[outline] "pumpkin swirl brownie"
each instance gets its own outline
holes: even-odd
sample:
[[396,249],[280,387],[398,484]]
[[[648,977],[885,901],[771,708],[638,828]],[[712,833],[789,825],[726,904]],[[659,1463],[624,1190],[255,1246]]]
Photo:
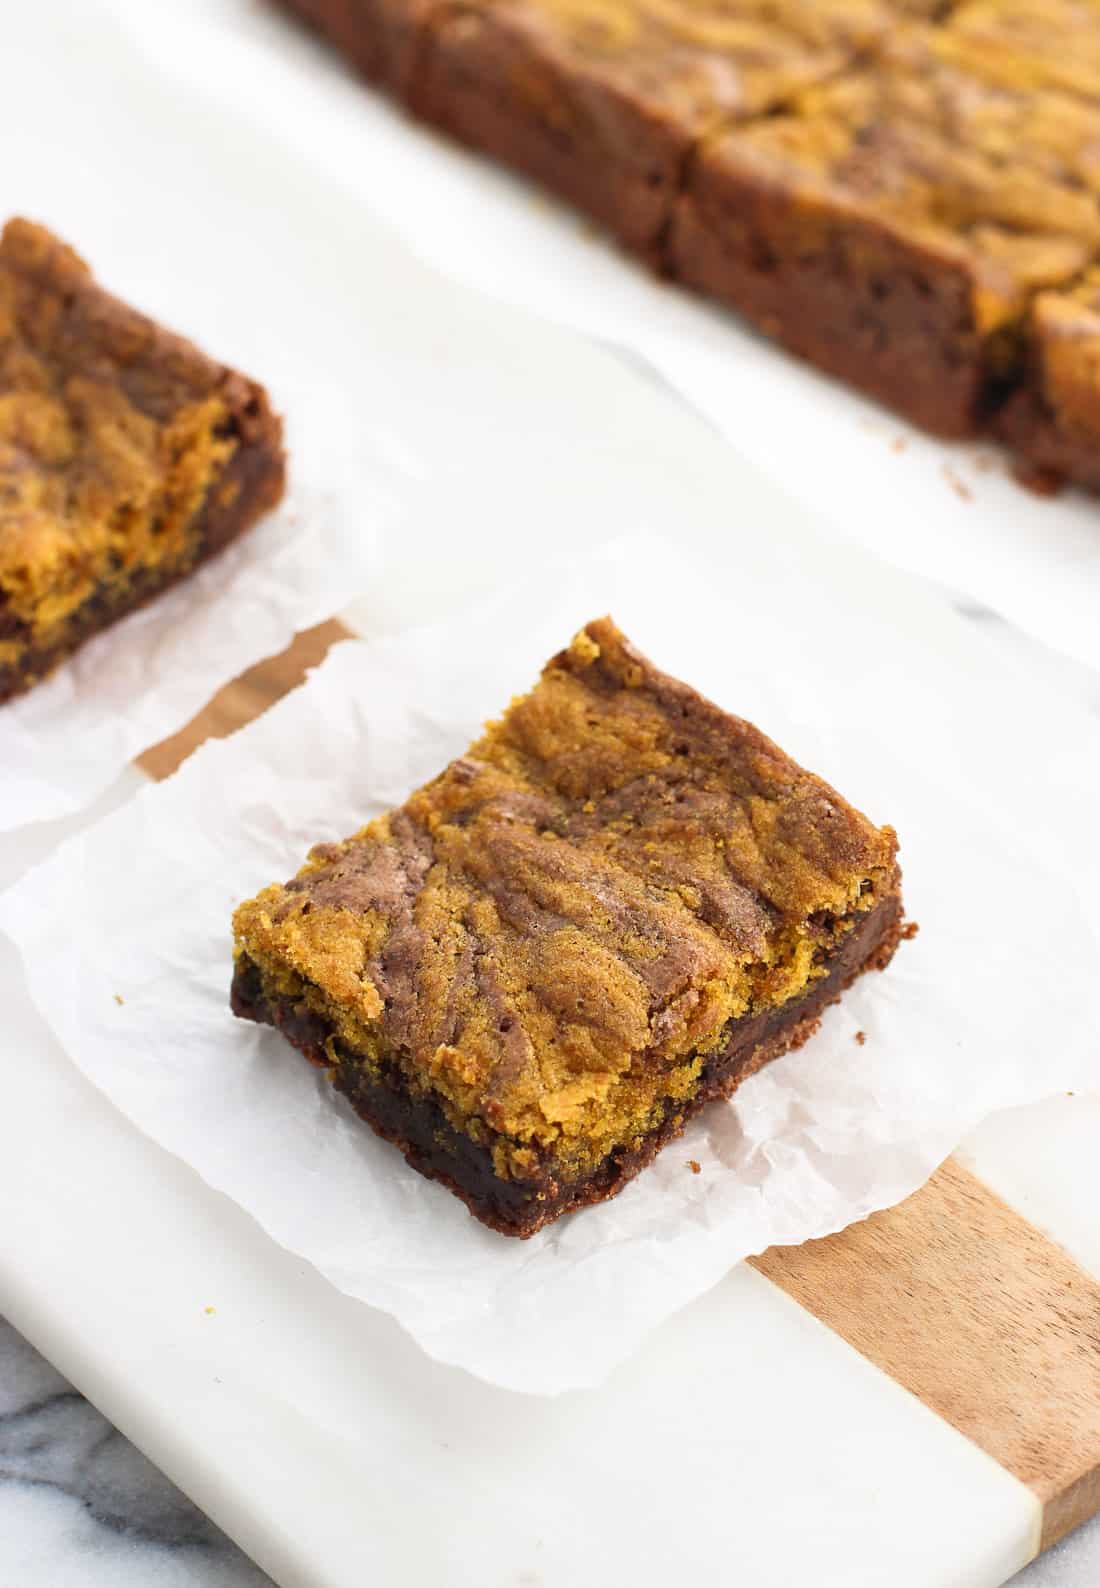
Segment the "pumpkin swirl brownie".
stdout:
[[0,235],[0,702],[29,687],[90,637],[166,588],[234,539],[280,499],[285,482],[281,427],[261,386],[226,368],[104,292],[76,254],[42,227],[13,219]]
[[728,129],[703,145],[694,161],[670,231],[671,269],[678,278],[728,302],[784,345],[933,431],[949,437],[980,434],[1022,372],[1030,303],[1037,292],[1075,282],[1100,250],[1100,167],[1096,160],[1096,112],[1060,95],[1022,94],[963,70],[941,52],[943,29],[900,29],[877,63],[804,92],[784,113],[746,127]]
[[469,751],[395,810],[344,842],[318,846],[293,881],[270,887],[237,909],[232,1007],[237,1015],[271,1024],[327,1074],[376,1132],[400,1146],[412,1167],[450,1187],[483,1222],[507,1234],[528,1236],[563,1213],[612,1196],[709,1100],[728,1096],[748,1074],[811,1036],[823,1012],[862,971],[887,965],[903,932],[895,833],[870,822],[758,731],[657,670],[605,619],[590,623]]

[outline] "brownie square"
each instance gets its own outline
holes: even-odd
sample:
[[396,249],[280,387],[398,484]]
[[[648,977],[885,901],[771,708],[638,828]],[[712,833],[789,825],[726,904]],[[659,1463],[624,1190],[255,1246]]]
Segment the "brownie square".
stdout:
[[928,430],[950,437],[978,434],[1018,374],[1024,319],[1036,291],[1075,281],[1100,246],[1094,117],[1061,96],[1021,94],[963,70],[940,54],[943,30],[900,29],[874,64],[799,95],[787,112],[707,140],[694,159],[670,229],[669,268],[679,279],[726,301],[791,350],[891,406]]
[[281,428],[263,389],[100,290],[80,257],[45,230],[24,220],[12,220],[0,235],[0,702],[29,687],[90,637],[166,588],[230,542],[280,499],[285,484]]
[[535,179],[606,226],[626,245],[653,259],[685,164],[697,139],[719,121],[764,114],[796,90],[839,70],[886,27],[889,16],[882,0],[822,0],[811,7],[798,0],[611,0],[460,0],[435,7],[409,101],[418,116]]
[[375,1131],[398,1145],[414,1168],[450,1187],[484,1223],[507,1234],[528,1236],[563,1213],[614,1195],[709,1100],[724,1097],[762,1064],[808,1039],[824,1010],[862,970],[887,964],[903,931],[895,832],[874,825],[754,728],[659,672],[605,619],[590,623],[467,752],[393,811],[342,843],[318,846],[292,881],[267,888],[235,911],[234,1013],[274,1025],[331,1079]]

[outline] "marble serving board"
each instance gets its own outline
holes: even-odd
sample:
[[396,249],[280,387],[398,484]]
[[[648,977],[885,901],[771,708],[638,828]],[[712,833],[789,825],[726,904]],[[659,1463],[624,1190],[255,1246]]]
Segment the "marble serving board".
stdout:
[[[463,1586],[660,1583],[728,1566],[748,1588],[812,1584],[994,1588],[1100,1506],[1100,1237],[1095,1224],[1100,1098],[1060,1099],[993,1119],[909,1202],[822,1243],[767,1253],[667,1324],[600,1389],[547,1400],[511,1395],[426,1359],[391,1320],[341,1296],[303,1262],[275,1246],[242,1211],[137,1132],[74,1070],[31,1007],[9,948],[0,946],[14,1085],[0,1123],[0,1309],[283,1588],[360,1588],[363,1581]],[[178,737],[148,754],[102,803],[124,799],[144,776],[164,776],[206,735],[230,731],[294,684],[343,629],[332,622],[229,687]],[[59,838],[41,829],[0,855],[10,876]],[[1079,1533],[1057,1559],[1074,1561],[1090,1537]]]
[[[908,1205],[821,1245],[742,1267],[663,1327],[599,1389],[540,1400],[499,1391],[427,1359],[390,1319],[339,1294],[304,1262],[276,1246],[242,1210],[129,1125],[75,1069],[31,1005],[11,946],[0,942],[5,1088],[0,1120],[0,1311],[284,1588],[559,1587],[725,1580],[749,1587],[996,1588],[1097,1500],[1091,1477],[1100,1449],[1095,1388],[1099,1100],[1061,1099],[993,1121]],[[419,515],[371,598],[370,631],[446,611],[528,548],[583,546],[596,534],[653,527],[705,556],[743,531],[781,536],[800,510],[647,383],[595,347],[437,280],[282,143],[139,66],[91,10],[58,4],[23,11],[16,86],[32,104],[78,101],[86,112],[78,140],[32,114],[9,198],[78,239],[111,284],[267,378],[289,407],[306,379],[352,395],[374,428],[383,421]],[[23,831],[0,843],[0,886],[147,776],[130,769],[95,809],[70,823]],[[245,720],[292,682],[304,653],[220,698],[189,741]],[[1017,652],[1098,708],[1096,678]],[[63,10],[69,50],[41,52]],[[13,1458],[9,1470],[25,1486],[39,1479]],[[0,1522],[0,1588],[11,1580]],[[1008,633],[972,602],[973,622]],[[147,772],[166,772],[172,754],[162,749]],[[318,655],[331,631],[306,641]]]

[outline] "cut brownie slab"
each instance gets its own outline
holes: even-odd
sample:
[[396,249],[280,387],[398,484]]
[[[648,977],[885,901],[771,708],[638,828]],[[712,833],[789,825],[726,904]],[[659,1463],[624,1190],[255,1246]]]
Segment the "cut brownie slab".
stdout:
[[404,804],[341,844],[318,846],[293,881],[268,888],[236,911],[235,1013],[274,1025],[330,1077],[374,1130],[399,1145],[414,1168],[448,1185],[480,1219],[504,1233],[527,1236],[561,1214],[615,1194],[710,1099],[728,1096],[744,1077],[812,1034],[822,1012],[862,970],[887,964],[903,931],[895,834],[873,824],[756,730],[657,670],[605,619],[589,624],[470,750]]
[[0,235],[0,702],[31,685],[90,637],[170,585],[231,541],[281,498],[285,482],[281,427],[262,389],[100,290],[82,259],[42,227],[13,219]]
[[888,26],[888,11],[879,0],[674,0],[457,0],[436,6],[409,103],[419,116],[539,181],[607,226],[627,245],[651,257],[656,248],[688,154],[696,140],[722,118],[758,116],[784,101],[793,91],[841,69]]
[[671,229],[668,260],[673,275],[732,304],[785,346],[940,434],[961,437],[979,432],[1017,374],[1027,309],[1036,291],[1074,281],[1100,248],[1095,118],[1064,97],[1015,94],[939,59],[937,31],[902,29],[875,65],[806,91],[785,114],[727,131],[704,143],[693,162]]

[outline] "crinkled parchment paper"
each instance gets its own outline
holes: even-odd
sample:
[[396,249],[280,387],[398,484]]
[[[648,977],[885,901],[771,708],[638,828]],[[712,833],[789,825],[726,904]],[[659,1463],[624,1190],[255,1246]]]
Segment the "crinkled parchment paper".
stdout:
[[[394,1315],[430,1354],[512,1389],[547,1393],[599,1381],[649,1330],[751,1252],[829,1232],[909,1194],[975,1122],[992,1110],[1100,1081],[1093,998],[1099,942],[1080,900],[1096,889],[1100,859],[1074,850],[1100,784],[1097,724],[1003,674],[1003,664],[937,601],[864,559],[802,551],[793,581],[791,550],[759,538],[734,566],[701,567],[648,540],[618,543],[589,560],[534,573],[471,615],[376,643],[341,644],[306,684],[241,733],[203,748],[177,774],[66,844],[0,900],[0,925],[20,944],[34,997],[77,1064],[136,1124],[244,1206],[277,1241],[306,1258],[342,1290]],[[807,1046],[752,1077],[729,1103],[713,1106],[618,1198],[520,1242],[483,1229],[450,1194],[413,1173],[276,1034],[232,1019],[227,1005],[233,903],[295,869],[311,843],[345,835],[440,768],[585,620],[607,609],[656,661],[759,725],[878,820],[899,828],[909,911],[922,928],[885,973],[862,978]]]

